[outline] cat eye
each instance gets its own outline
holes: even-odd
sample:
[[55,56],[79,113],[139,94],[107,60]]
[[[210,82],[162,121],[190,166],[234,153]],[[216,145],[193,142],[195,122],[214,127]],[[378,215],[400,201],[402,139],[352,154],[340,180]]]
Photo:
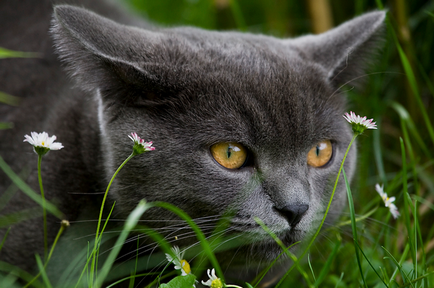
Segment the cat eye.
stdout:
[[245,164],[247,157],[247,149],[242,145],[238,143],[234,142],[221,142],[211,146],[210,150],[214,159],[222,166],[229,169],[237,169],[241,167]]
[[307,157],[307,163],[311,166],[317,168],[325,166],[330,160],[332,156],[333,152],[333,148],[332,144],[330,140],[325,140],[318,143],[308,152]]

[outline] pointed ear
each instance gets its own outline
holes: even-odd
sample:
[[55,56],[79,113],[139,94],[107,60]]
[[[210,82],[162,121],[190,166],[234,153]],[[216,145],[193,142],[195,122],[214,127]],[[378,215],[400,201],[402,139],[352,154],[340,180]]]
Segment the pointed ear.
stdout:
[[160,33],[121,25],[84,9],[66,5],[58,5],[54,9],[51,31],[57,53],[69,72],[81,88],[90,91],[99,90],[104,98],[115,97],[123,103],[133,100],[140,96],[144,101],[152,103],[156,100],[156,95],[164,92],[168,85],[159,80],[160,78],[155,64],[156,52],[162,44],[164,35]]
[[376,11],[365,14],[352,20],[348,21],[329,31],[319,35],[310,35],[299,38],[290,43],[295,45],[308,58],[325,68],[328,73],[328,81],[335,87],[350,82],[351,85],[355,85],[363,76],[367,67],[370,63],[372,58],[377,51],[383,40],[385,12],[381,11]]

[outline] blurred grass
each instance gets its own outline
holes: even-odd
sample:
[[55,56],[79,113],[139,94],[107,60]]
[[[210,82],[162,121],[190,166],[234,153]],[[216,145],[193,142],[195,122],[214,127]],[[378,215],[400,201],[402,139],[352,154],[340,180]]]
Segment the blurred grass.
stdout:
[[26,52],[15,51],[7,49],[0,47],[0,59],[5,58],[35,58],[40,57],[40,54],[38,53]]
[[[358,0],[354,1],[338,0],[285,1],[245,0],[185,0],[179,1],[125,0],[146,17],[165,26],[190,25],[219,30],[239,30],[274,35],[280,37],[291,37],[309,33],[315,33],[328,29],[327,25],[337,25],[358,15],[383,7],[388,10],[388,23],[384,48],[380,50],[376,65],[372,66],[364,89],[348,93],[349,107],[358,113],[374,118],[380,126],[378,130],[358,138],[359,159],[357,176],[352,185],[355,218],[362,220],[354,222],[358,237],[357,243],[365,258],[360,258],[361,271],[368,287],[429,287],[434,287],[434,275],[429,273],[434,269],[434,228],[432,224],[434,192],[433,124],[434,120],[434,1],[411,0]],[[329,287],[358,287],[363,284],[355,253],[348,209],[341,219],[348,224],[328,231],[321,240],[317,240],[310,252],[310,260],[302,270],[318,275],[314,286]],[[388,194],[397,197],[396,203],[402,215],[396,222],[384,207],[374,188],[375,183],[383,183]],[[308,283],[294,270],[285,283],[286,287],[299,287]],[[319,5],[326,5],[329,9],[317,9]],[[374,209],[374,213],[368,217],[362,217]],[[328,24],[323,24],[323,18],[329,18]]]

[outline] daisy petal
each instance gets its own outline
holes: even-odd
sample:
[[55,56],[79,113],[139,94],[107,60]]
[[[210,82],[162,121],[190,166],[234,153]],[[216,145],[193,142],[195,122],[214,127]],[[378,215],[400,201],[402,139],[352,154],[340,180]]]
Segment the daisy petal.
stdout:
[[387,193],[385,193],[383,189],[383,185],[380,186],[378,183],[375,186],[376,191],[378,192],[382,199],[384,203],[385,207],[388,207],[390,212],[395,220],[396,219],[400,216],[400,214],[395,204],[392,203],[397,199],[394,197],[388,197]]
[[31,136],[27,135],[24,135],[25,139],[24,138],[23,142],[27,142],[33,146],[35,151],[39,156],[43,156],[51,150],[59,150],[65,147],[59,142],[53,142],[58,138],[54,135],[50,137],[49,136],[45,131],[41,133],[33,132],[31,132]]
[[153,142],[146,142],[137,135],[137,133],[133,132],[127,136],[134,142],[133,151],[134,155],[138,155],[148,151],[152,151],[155,150],[155,147],[152,147]]
[[367,129],[377,129],[376,124],[373,120],[374,119],[367,119],[367,117],[366,116],[362,117],[358,115],[357,116],[354,112],[350,111],[350,113],[346,113],[343,115],[344,119],[352,125],[353,132],[357,134],[361,134],[362,133]]

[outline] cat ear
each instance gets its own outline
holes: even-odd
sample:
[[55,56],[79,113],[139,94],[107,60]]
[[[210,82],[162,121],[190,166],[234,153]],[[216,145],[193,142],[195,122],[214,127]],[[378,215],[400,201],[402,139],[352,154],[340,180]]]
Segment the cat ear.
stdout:
[[[153,102],[161,92],[169,86],[161,81],[158,73],[154,73],[156,68],[155,61],[156,53],[164,37],[161,33],[139,29],[122,25],[81,8],[65,5],[59,5],[54,8],[54,16],[52,22],[51,32],[54,40],[56,50],[61,60],[81,88],[90,91],[99,90],[105,98],[112,96],[122,95],[119,100],[123,102],[129,101],[140,96],[145,101]],[[146,66],[152,66],[148,70]]]
[[357,84],[358,80],[363,80],[366,69],[378,48],[383,41],[385,12],[381,11],[376,11],[365,14],[352,20],[348,21],[329,31],[319,35],[310,35],[298,38],[289,42],[297,47],[306,57],[322,66],[328,73],[328,81],[335,87],[348,83],[351,85]]

